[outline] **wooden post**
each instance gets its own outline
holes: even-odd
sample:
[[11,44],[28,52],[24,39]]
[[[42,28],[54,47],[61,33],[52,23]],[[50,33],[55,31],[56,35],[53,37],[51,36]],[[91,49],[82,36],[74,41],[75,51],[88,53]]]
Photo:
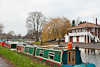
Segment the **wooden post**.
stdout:
[[89,48],[88,50],[88,55],[89,53]]
[[91,37],[89,35],[89,43],[91,43]]
[[95,49],[93,49],[94,55],[95,53]]
[[86,36],[86,43],[88,43],[87,34]]
[[85,49],[85,54],[86,52],[86,47]]
[[94,55],[95,53],[95,48],[94,50]]

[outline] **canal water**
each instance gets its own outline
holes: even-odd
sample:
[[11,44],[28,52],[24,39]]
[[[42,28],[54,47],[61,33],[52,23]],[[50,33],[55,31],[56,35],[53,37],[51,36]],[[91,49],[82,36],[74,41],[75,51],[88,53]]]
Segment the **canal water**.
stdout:
[[86,62],[92,63],[96,65],[96,67],[100,67],[100,50],[92,50],[90,48],[88,52],[88,48],[85,53],[85,49],[80,48],[81,52],[81,57],[83,62],[88,63]]

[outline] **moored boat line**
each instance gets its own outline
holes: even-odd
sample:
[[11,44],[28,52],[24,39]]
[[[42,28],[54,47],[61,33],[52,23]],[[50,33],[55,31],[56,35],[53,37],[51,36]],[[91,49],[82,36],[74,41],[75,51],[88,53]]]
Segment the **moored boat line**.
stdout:
[[[70,42],[70,44],[66,49],[64,48],[61,49],[55,48],[59,46],[57,44],[55,47],[52,45],[52,46],[53,47],[49,46],[49,48],[44,48],[42,47],[29,45],[25,45],[25,43],[20,43],[19,45],[17,42],[15,47],[15,43],[10,43],[7,45],[6,46],[6,42],[3,46],[5,46],[11,49],[12,48],[19,52],[22,52],[32,56],[35,58],[39,59],[40,61],[47,64],[51,66],[60,67],[85,67],[83,66],[88,67],[95,67],[95,65],[90,63],[86,63],[82,62],[82,61],[79,48],[77,47],[74,49],[72,49],[72,46]],[[51,49],[48,49],[51,48],[52,48],[53,49]],[[10,44],[10,48],[9,46]],[[53,50],[54,47],[55,49],[54,48]]]

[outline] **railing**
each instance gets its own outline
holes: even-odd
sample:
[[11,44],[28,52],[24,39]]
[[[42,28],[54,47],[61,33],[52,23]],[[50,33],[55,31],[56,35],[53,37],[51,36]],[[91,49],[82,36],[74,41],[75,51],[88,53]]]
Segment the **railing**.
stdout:
[[91,34],[89,30],[88,34],[89,32],[89,36],[93,38],[93,40],[95,36],[95,42],[99,41],[100,42],[99,38],[98,37]]
[[88,34],[91,38],[95,38],[94,37],[90,32],[89,30]]
[[99,38],[95,36],[95,39],[100,42]]
[[69,36],[76,36],[83,35],[87,35],[89,33],[85,32],[78,32],[74,33],[69,33]]
[[85,35],[89,35],[93,40],[95,36],[95,40],[96,42],[99,41],[100,42],[99,38],[98,37],[93,35],[94,34],[91,34],[89,30],[89,32],[85,31],[87,32],[81,32],[69,33],[69,36],[78,36]]

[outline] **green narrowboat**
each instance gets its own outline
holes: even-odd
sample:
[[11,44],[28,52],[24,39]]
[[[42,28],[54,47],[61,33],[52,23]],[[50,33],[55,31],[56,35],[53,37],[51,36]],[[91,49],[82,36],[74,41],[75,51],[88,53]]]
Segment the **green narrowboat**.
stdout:
[[33,52],[34,48],[35,47],[29,46],[24,46],[24,52],[30,55],[33,55],[34,50]]
[[95,65],[90,63],[83,63],[81,57],[80,52],[82,51],[78,50],[80,49],[76,47],[76,49],[72,49],[60,50],[53,49],[43,48],[36,48],[35,58],[36,56],[40,61],[45,62],[45,63],[54,67],[95,67]]
[[40,60],[52,66],[61,66],[62,60],[62,50],[57,50],[44,48],[38,48],[37,47],[35,56]]

